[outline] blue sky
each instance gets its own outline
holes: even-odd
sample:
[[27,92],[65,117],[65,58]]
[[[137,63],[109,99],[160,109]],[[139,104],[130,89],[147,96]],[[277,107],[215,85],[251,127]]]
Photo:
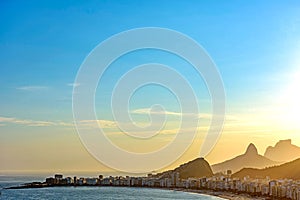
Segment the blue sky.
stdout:
[[[294,50],[294,39],[299,33],[299,18],[297,1],[287,3],[270,1],[245,3],[240,1],[234,1],[229,3],[209,1],[203,2],[194,1],[188,2],[172,1],[119,1],[84,1],[75,3],[55,1],[32,1],[26,2],[16,1],[14,2],[1,2],[1,16],[0,47],[1,81],[2,95],[1,102],[3,115],[14,115],[13,110],[24,110],[42,107],[51,110],[57,106],[61,109],[70,109],[69,105],[65,103],[64,99],[70,99],[71,89],[67,84],[72,83],[81,63],[87,54],[100,42],[112,35],[128,29],[149,26],[155,26],[169,28],[182,32],[197,40],[208,52],[216,63],[223,77],[227,90],[228,99],[233,101],[246,95],[251,99],[251,93],[258,90],[263,90],[269,76],[287,71],[286,60],[290,59],[290,52]],[[31,98],[33,94],[25,94],[21,91],[13,89],[24,86],[37,86],[48,87],[47,95],[39,90],[40,97]],[[25,108],[20,104],[26,104]]]
[[[223,78],[227,97],[227,113],[232,114],[239,114],[269,106],[272,99],[277,98],[278,94],[288,84],[290,75],[299,71],[300,33],[300,1],[174,1],[169,0],[153,1],[0,1],[0,8],[0,104],[0,117],[14,118],[38,121],[57,121],[72,122],[72,89],[71,85],[74,81],[78,70],[84,59],[94,47],[102,41],[115,34],[132,28],[149,27],[160,27],[172,29],[183,33],[194,39],[205,48],[216,64]],[[168,63],[172,58],[157,52],[147,52],[145,58],[138,53],[133,56],[118,62],[126,66],[147,61],[163,59]],[[192,71],[182,70],[195,88],[199,89],[199,98],[209,98],[204,85],[198,86]],[[9,138],[9,134],[16,136],[22,128],[6,126],[0,127],[0,137],[8,139],[13,143],[13,136]],[[149,103],[137,95],[138,103],[134,108],[142,107],[151,103],[156,99],[149,97]],[[107,76],[107,81],[112,83],[122,71],[114,69]],[[182,62],[173,62],[174,66],[179,71]],[[57,132],[64,132],[64,130],[53,128]],[[46,129],[46,133],[50,134],[52,129]],[[170,109],[176,109],[170,104]],[[101,106],[101,97],[98,98]],[[26,131],[30,134],[32,129]],[[20,136],[26,138],[26,134]]]

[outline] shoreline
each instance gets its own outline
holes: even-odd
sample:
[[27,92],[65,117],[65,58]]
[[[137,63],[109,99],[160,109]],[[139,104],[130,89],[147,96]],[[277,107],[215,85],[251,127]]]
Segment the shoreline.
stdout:
[[[253,197],[247,194],[238,194],[228,191],[217,191],[202,189],[196,189],[176,188],[170,188],[150,187],[132,187],[133,188],[145,188],[152,189],[169,190],[183,192],[211,196],[218,197],[222,199],[233,200],[264,200],[267,198],[261,197]],[[96,186],[88,185],[48,185],[42,184],[30,185],[26,185],[26,182],[24,185],[14,186],[6,188],[2,188],[7,190],[30,189],[48,188],[53,187],[121,187],[130,188],[130,187],[124,186],[104,186],[94,185]]]
[[232,200],[264,200],[267,198],[261,197],[253,197],[247,194],[236,194],[232,192],[228,191],[216,191],[210,190],[198,189],[200,190],[194,189],[185,189],[181,188],[183,189],[175,189],[173,190],[179,191],[191,193],[195,193],[203,195],[218,197],[223,199]]

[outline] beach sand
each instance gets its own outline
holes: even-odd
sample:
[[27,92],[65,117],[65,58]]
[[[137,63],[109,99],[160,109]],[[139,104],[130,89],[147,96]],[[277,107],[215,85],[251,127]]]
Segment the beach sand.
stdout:
[[265,198],[261,197],[253,197],[249,195],[245,194],[235,194],[230,192],[222,191],[203,190],[183,189],[178,189],[178,191],[180,191],[194,193],[202,194],[207,195],[219,197],[224,199],[233,200],[265,200]]

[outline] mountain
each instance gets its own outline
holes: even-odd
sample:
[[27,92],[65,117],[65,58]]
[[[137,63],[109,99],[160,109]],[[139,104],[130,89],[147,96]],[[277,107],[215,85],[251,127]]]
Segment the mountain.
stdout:
[[273,166],[280,163],[271,160],[261,155],[259,155],[257,149],[254,144],[250,143],[245,153],[234,158],[223,162],[218,164],[212,165],[212,169],[214,173],[220,172],[224,172],[227,170],[231,170],[233,173],[238,171],[245,167],[262,168],[270,166]]
[[264,156],[272,160],[278,161],[282,161],[287,162],[300,158],[300,147],[293,145],[291,139],[287,139],[289,140],[280,140],[279,143],[278,141],[274,147],[270,146],[267,148],[264,154]]
[[186,179],[190,177],[198,178],[205,177],[209,177],[213,175],[212,169],[211,168],[208,162],[203,158],[197,158],[197,159],[190,161],[187,163],[181,165],[173,170],[171,170],[157,174],[157,176],[168,176],[172,173],[177,172],[179,172],[180,176],[181,177],[179,178]]
[[242,178],[246,176],[248,176],[252,178],[264,178],[268,176],[272,179],[289,179],[300,180],[300,159],[297,159],[297,160],[277,166],[261,169],[246,168],[232,175],[233,177],[237,177]]

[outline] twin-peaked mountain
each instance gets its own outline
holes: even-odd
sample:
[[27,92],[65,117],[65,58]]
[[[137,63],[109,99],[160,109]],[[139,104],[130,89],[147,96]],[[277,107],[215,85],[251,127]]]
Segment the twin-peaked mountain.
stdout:
[[280,140],[279,143],[278,141],[274,147],[270,146],[267,148],[264,154],[264,156],[272,160],[276,161],[287,162],[300,158],[300,147],[293,145],[290,139],[286,140]]
[[259,155],[257,149],[254,144],[251,143],[248,147],[245,153],[234,158],[223,162],[218,164],[212,165],[212,169],[214,173],[220,172],[224,172],[227,170],[231,170],[233,173],[238,171],[244,168],[250,167],[253,168],[263,168],[280,164],[280,162],[273,161],[261,155]]
[[[186,179],[192,177],[194,178],[209,177],[213,176],[214,173],[223,172],[230,170],[235,174],[232,175],[241,178],[247,176],[255,178],[264,178],[267,176],[274,179],[279,178],[285,178],[300,179],[300,147],[291,144],[291,140],[281,140],[273,147],[269,147],[266,149],[265,156],[259,155],[256,146],[251,143],[247,148],[245,153],[234,158],[212,166],[203,158],[198,158],[181,165],[175,169],[156,174],[153,176],[164,177],[171,177],[174,173],[178,172],[181,179]],[[295,160],[289,163],[283,164],[285,160],[290,160],[293,159]],[[296,160],[293,158],[299,158]]]

